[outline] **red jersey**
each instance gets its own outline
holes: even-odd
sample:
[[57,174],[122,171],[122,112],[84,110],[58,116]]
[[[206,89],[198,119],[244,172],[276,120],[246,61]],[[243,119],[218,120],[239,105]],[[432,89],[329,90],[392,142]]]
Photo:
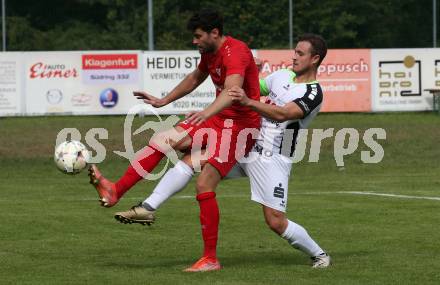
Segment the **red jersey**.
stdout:
[[[226,40],[216,53],[201,54],[201,60],[198,66],[199,70],[209,73],[210,76],[216,88],[216,96],[218,96],[224,88],[225,78],[229,75],[238,74],[244,77],[243,88],[249,98],[256,100],[260,99],[258,71],[252,53],[245,43],[228,36],[226,36]],[[247,107],[243,106],[238,103],[232,105],[224,109],[216,115],[222,119],[232,119],[238,122],[242,122],[252,127],[260,127],[260,115],[256,112]]]

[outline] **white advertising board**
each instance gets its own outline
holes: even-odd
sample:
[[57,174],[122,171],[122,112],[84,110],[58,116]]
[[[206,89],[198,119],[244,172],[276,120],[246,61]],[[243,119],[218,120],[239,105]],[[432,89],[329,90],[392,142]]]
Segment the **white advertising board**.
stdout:
[[[165,96],[187,75],[197,68],[200,59],[200,55],[198,51],[162,51],[158,52],[143,52],[143,62],[144,90],[154,96],[161,98]],[[208,105],[215,99],[215,88],[209,76],[199,87],[189,94],[184,97],[161,108],[157,109],[158,113],[163,114],[182,114],[191,111],[203,110]]]
[[[81,77],[82,85],[87,94],[92,94],[94,107],[93,113],[98,114],[126,114],[131,107],[139,102],[133,95],[133,91],[142,90],[141,69],[141,53],[137,51],[122,51],[112,52],[84,52],[81,56]],[[77,109],[74,113],[78,113]]]
[[32,115],[51,113],[68,113],[72,111],[71,104],[71,99],[74,94],[82,93],[80,76],[81,68],[81,53],[77,52],[31,52],[25,54],[24,61],[25,90],[26,102],[26,113]]
[[24,113],[23,103],[22,94],[23,96],[22,87],[22,82],[23,84],[22,75],[22,53],[9,52],[0,53],[0,116],[16,115],[20,115]]
[[51,113],[68,114],[124,114],[138,101],[132,95],[132,91],[141,89],[139,57],[140,53],[135,51],[129,52],[104,52],[36,52],[26,54],[24,67],[25,75],[26,112],[31,115]]
[[440,88],[440,49],[427,48],[425,49],[373,49],[371,62],[372,70],[372,108],[373,112],[384,111],[419,111],[432,110],[432,95],[424,89]]
[[[132,95],[134,90],[142,90],[158,97],[164,97],[187,75],[196,68],[200,60],[200,54],[196,51],[97,51],[79,52],[6,52],[0,54],[0,116],[22,115],[71,114],[85,115],[92,114],[126,114],[130,108],[142,102],[138,100]],[[440,49],[428,48],[424,49],[380,49],[364,50],[371,53],[370,69],[371,81],[371,92],[364,88],[365,98],[370,98],[372,112],[393,111],[421,111],[432,110],[432,95],[424,89],[440,88]],[[162,114],[182,114],[194,110],[202,110],[215,99],[215,88],[209,77],[196,90],[184,97],[156,111]],[[263,55],[264,51],[253,50],[255,56]],[[348,104],[337,100],[334,104]],[[358,111],[370,111],[367,107]],[[347,50],[341,52],[346,56]]]

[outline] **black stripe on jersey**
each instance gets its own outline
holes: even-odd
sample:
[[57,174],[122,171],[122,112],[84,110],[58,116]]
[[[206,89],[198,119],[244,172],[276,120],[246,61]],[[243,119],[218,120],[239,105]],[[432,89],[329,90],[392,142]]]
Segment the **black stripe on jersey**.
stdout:
[[304,113],[304,114],[303,118],[307,116],[309,114],[318,106],[322,103],[323,97],[322,89],[318,83],[315,83],[311,84],[307,84],[307,90],[303,97],[295,99],[293,102],[294,102],[301,108]]
[[300,121],[295,121],[286,126],[286,130],[291,129],[291,130],[294,129],[291,143],[290,150],[289,154],[283,153],[283,145],[284,139],[286,136],[287,131],[284,134],[281,141],[279,153],[285,156],[292,157],[294,153],[296,146],[296,142],[300,127],[299,122]]

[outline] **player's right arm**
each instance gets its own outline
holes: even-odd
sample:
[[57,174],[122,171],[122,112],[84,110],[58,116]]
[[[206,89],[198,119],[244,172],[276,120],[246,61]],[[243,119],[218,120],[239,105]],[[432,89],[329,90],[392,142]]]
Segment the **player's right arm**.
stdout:
[[307,115],[314,109],[322,102],[322,92],[320,96],[309,96],[309,93],[304,94],[304,96],[296,99],[292,102],[288,103],[283,106],[278,106],[271,104],[266,104],[256,100],[253,100],[247,97],[246,94],[242,88],[233,87],[228,91],[233,100],[256,111],[265,117],[276,121],[281,122],[288,120],[301,119]]
[[259,113],[263,116],[270,119],[280,122],[296,119],[300,119],[305,116],[305,112],[295,103],[289,103],[283,106],[279,106],[268,104],[255,100],[253,100],[247,97],[243,89],[234,87],[229,90],[229,95],[236,101],[245,106],[249,107]]
[[133,92],[134,96],[142,100],[147,104],[149,104],[157,108],[164,106],[174,101],[179,99],[193,91],[196,88],[208,77],[208,73],[201,70],[197,68],[185,77],[168,95],[162,98],[158,98],[147,93],[142,91],[137,91]]

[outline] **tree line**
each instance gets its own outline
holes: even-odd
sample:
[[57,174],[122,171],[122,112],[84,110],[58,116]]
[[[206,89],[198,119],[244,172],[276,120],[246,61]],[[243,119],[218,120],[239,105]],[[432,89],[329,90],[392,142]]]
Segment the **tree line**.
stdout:
[[[64,1],[50,0],[6,0],[7,51],[69,50],[114,50],[127,49],[148,50],[148,13],[147,0],[68,0]],[[330,48],[387,48],[432,47],[432,0],[379,0],[357,1],[335,0],[293,0],[293,37],[308,31],[321,34],[327,41]],[[156,50],[182,50],[193,49],[190,32],[186,30],[186,22],[193,12],[203,7],[216,7],[223,12],[225,19],[225,33],[246,41],[251,48],[260,49],[282,49],[289,48],[289,0],[266,1],[262,0],[245,1],[241,0],[153,0],[154,30],[154,44]]]

